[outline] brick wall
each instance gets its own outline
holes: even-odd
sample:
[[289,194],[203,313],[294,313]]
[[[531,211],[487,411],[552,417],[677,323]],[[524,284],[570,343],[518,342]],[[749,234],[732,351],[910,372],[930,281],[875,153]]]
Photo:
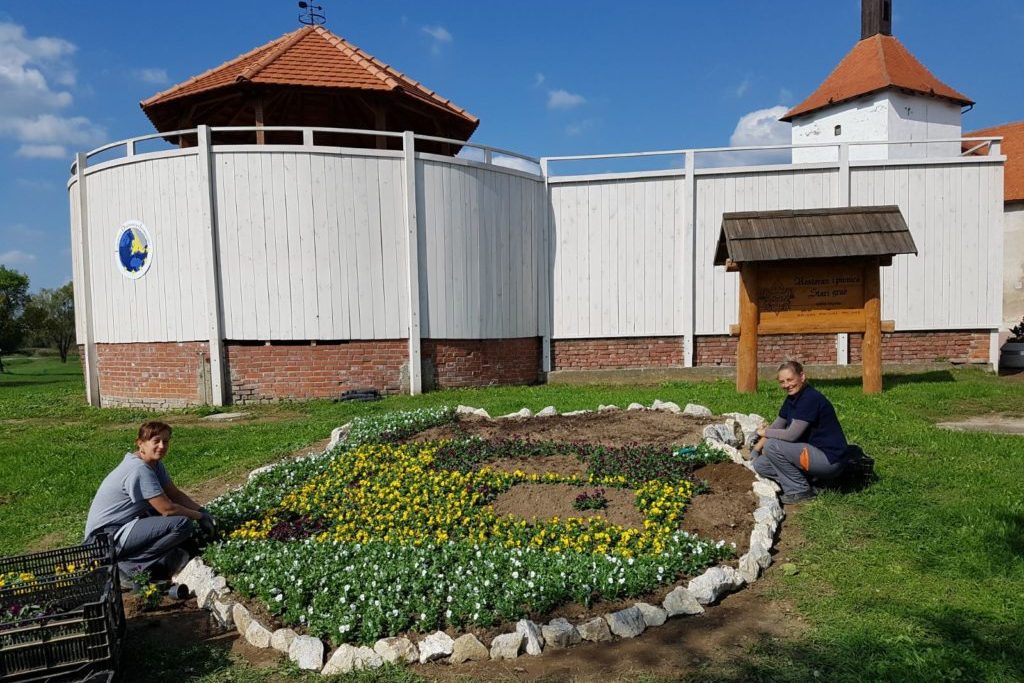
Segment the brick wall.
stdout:
[[[917,362],[951,361],[971,363],[989,363],[989,335],[988,331],[966,330],[948,331],[906,332],[882,333],[882,362],[910,363]],[[851,334],[849,344],[851,364],[861,363],[861,355],[863,336]]]
[[162,408],[176,408],[207,403],[209,368],[208,345],[201,342],[165,342],[161,343],[97,344],[98,370],[102,406],[124,406]]
[[497,340],[438,340],[424,339],[421,343],[421,354],[424,364],[424,385],[439,388],[482,386],[502,384],[533,384],[538,382],[541,362],[541,340],[537,337]]
[[264,402],[283,399],[335,398],[347,389],[374,388],[384,393],[396,393],[401,390],[403,365],[407,364],[408,346],[407,340],[373,340],[368,341],[301,343],[244,344],[229,342],[225,345],[225,361],[229,370],[232,402],[237,403]]
[[[761,335],[758,339],[758,363],[774,364],[793,359],[810,364],[835,364],[837,359],[836,338],[835,334],[794,334],[790,335]],[[736,360],[738,337],[727,335],[715,335],[713,336],[697,336],[695,342],[695,365],[700,366],[716,365],[727,366],[735,366]]]
[[628,369],[639,368],[681,367],[683,363],[683,337],[636,337],[632,338],[564,339],[552,340],[552,366],[554,370]]

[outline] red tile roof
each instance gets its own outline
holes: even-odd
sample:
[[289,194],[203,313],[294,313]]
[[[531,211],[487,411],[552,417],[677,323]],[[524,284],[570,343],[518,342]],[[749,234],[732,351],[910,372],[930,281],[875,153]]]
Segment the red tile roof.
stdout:
[[[1001,152],[1006,158],[1004,170],[1004,202],[1024,201],[1024,120],[965,133],[963,137],[1002,137]],[[978,143],[964,143],[972,146]]]
[[470,113],[387,65],[321,26],[305,26],[140,102],[142,109],[199,93],[210,91],[242,82],[279,85],[387,91],[401,91],[410,96],[443,109],[475,124],[479,120]]
[[940,81],[925,67],[893,36],[877,34],[857,43],[819,87],[808,98],[785,114],[780,120],[789,121],[799,116],[864,95],[892,87],[947,99],[963,105],[974,104],[967,97]]

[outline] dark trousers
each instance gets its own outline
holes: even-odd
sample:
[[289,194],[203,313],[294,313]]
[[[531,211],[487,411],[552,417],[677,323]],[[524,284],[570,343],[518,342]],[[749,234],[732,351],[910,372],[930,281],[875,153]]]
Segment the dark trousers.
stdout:
[[761,454],[751,461],[755,471],[763,477],[773,480],[780,484],[785,494],[797,494],[806,492],[811,489],[810,479],[814,477],[828,479],[838,475],[844,467],[843,463],[831,463],[823,452],[810,444],[797,442],[788,442],[777,439],[768,439]]
[[148,572],[153,580],[165,580],[181,569],[194,554],[193,527],[190,519],[184,516],[155,516],[139,519],[125,536],[119,539],[117,547],[118,566],[122,573],[129,576],[141,571]]

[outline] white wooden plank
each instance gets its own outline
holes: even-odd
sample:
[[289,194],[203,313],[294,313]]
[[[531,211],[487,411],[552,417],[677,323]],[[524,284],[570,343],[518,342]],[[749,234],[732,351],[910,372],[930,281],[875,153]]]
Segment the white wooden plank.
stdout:
[[[334,306],[332,300],[334,296],[331,271],[334,267],[330,257],[330,234],[333,230],[328,221],[327,196],[324,180],[325,172],[324,155],[313,153],[310,157],[310,168],[311,182],[309,189],[311,195],[313,236],[314,236],[314,259],[316,271],[316,283],[318,339],[334,339],[336,335],[333,318]],[[375,200],[371,196],[370,203]]]

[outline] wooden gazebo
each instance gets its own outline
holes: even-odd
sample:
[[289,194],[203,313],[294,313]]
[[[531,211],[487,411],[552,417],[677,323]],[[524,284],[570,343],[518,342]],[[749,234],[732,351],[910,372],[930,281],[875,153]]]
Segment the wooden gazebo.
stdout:
[[713,263],[740,273],[739,312],[737,363],[737,391],[756,392],[758,335],[800,333],[863,333],[863,384],[865,393],[881,392],[881,299],[879,267],[891,265],[894,254],[917,254],[917,248],[898,206],[874,206],[849,208],[725,213]]
[[[467,141],[480,123],[476,117],[321,26],[305,26],[164,91],[139,104],[158,131],[167,132],[194,128],[201,124],[212,126],[292,126],[343,128],[416,133]],[[351,147],[399,147],[402,140],[377,136],[330,134],[315,143]],[[252,140],[232,140],[240,134],[221,133],[221,139],[241,142],[272,143],[301,142],[301,134],[285,132],[257,132]],[[461,146],[426,142],[417,145],[417,150],[455,155]],[[172,143],[186,145],[191,141],[174,137]]]

